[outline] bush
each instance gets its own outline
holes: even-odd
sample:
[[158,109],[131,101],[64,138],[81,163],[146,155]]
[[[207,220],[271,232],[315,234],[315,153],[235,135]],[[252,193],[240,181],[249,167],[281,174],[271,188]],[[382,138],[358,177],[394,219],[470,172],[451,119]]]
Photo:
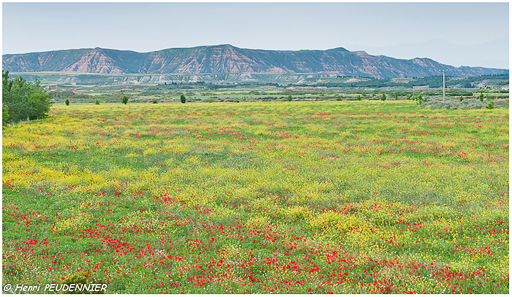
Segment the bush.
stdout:
[[186,103],[186,98],[184,94],[181,94],[180,99],[181,103],[184,103],[182,104]]
[[427,100],[423,99],[422,95],[421,94],[417,96],[417,104],[420,105]]
[[383,101],[387,100],[386,99],[386,95],[384,94],[383,93],[380,100]]
[[[63,279],[61,282],[62,285],[69,285],[73,284],[78,285],[95,284],[104,285],[108,284],[102,279],[93,279],[88,271],[84,271],[82,272],[78,272],[75,274]],[[105,291],[100,290],[98,291],[88,291],[86,290],[82,291],[78,290],[74,291],[64,291],[64,290],[59,293],[64,294],[105,294]]]
[[461,95],[459,99],[459,102],[462,102],[463,100],[463,96]]
[[292,95],[288,95],[287,99],[288,101],[292,101],[293,100]]
[[68,106],[69,106],[69,103],[70,105],[69,99],[66,99],[65,101],[65,105]]
[[100,101],[98,100],[96,100],[95,103],[95,105],[100,105]]
[[361,101],[362,100],[361,95],[357,95],[356,100]]
[[128,97],[127,96],[123,96],[121,102],[126,105],[128,101]]
[[494,109],[494,102],[491,100],[490,100],[487,105],[486,108],[487,109]]

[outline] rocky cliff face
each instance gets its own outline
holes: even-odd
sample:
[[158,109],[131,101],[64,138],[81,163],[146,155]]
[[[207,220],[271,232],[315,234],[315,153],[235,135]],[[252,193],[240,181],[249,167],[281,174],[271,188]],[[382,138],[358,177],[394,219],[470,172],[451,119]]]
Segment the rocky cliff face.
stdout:
[[65,67],[62,71],[65,72],[76,72],[91,73],[114,74],[120,74],[125,73],[120,67],[116,66],[116,61],[99,50],[96,49],[82,56],[79,61],[76,62],[69,66]]
[[344,76],[369,76],[378,78],[421,77],[441,74],[443,70],[449,75],[453,76],[464,77],[488,74],[497,74],[508,73],[509,70],[474,67],[455,67],[442,64],[427,58],[419,58],[408,60],[399,59],[383,56],[373,56],[361,51],[351,52],[343,48],[338,48],[322,51],[318,50],[292,51],[280,51],[245,49],[239,48],[229,45],[219,45],[188,48],[169,49],[155,52],[143,53],[96,48],[10,55],[3,55],[2,65],[4,70],[8,70],[12,72],[40,72],[44,71],[119,74],[134,73],[149,74],[172,73],[194,74],[205,73],[333,73]]

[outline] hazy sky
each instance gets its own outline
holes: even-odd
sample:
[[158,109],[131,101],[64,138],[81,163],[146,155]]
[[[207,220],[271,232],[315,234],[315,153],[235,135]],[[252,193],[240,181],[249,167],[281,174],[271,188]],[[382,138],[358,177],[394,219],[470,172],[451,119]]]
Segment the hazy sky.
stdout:
[[[508,68],[508,47],[501,52],[506,52],[506,57],[496,57],[502,54],[489,54],[487,65],[475,65],[478,56],[486,53],[475,53],[473,57],[464,58],[455,52],[437,53],[437,57],[430,56],[426,47],[421,50],[399,46],[400,50],[392,50],[401,44],[419,44],[435,39],[461,47],[487,43],[492,47],[497,39],[508,45],[509,29],[509,2],[493,3],[190,3],[3,3],[2,21],[3,25],[2,50],[4,54],[97,47],[145,52],[178,47],[224,44],[245,48],[283,50],[346,48],[350,50],[366,50],[373,55],[384,54],[397,58],[430,57],[444,63],[456,66],[460,65]],[[491,65],[499,62],[503,66]]]

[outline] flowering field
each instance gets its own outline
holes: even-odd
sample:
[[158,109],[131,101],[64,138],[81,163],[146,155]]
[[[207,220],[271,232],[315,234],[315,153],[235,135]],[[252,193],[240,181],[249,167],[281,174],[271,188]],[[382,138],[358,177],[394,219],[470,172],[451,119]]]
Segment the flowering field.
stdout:
[[53,107],[47,120],[10,127],[3,132],[3,256],[3,283],[32,285],[67,282],[81,272],[92,282],[108,283],[107,293],[386,293],[509,293],[509,160],[509,110],[436,110],[416,108],[412,101],[362,102],[304,102],[125,105],[82,105]]

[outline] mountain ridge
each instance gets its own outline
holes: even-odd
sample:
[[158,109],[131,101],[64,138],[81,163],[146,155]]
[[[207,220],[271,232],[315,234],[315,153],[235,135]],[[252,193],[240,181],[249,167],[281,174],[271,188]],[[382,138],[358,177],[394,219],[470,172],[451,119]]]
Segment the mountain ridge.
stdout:
[[235,47],[229,44],[202,46],[186,48],[173,48],[143,53],[127,50],[117,50],[98,47],[18,54],[3,54],[2,69],[14,72],[41,72],[48,71],[111,74],[154,74],[175,73],[188,74],[211,73],[334,73],[341,76],[366,76],[378,78],[422,77],[441,74],[444,69],[446,75],[461,77],[508,73],[507,69],[475,67],[456,67],[439,63],[429,58],[398,59],[382,55],[371,55],[364,51],[350,51],[342,47],[324,50],[305,50],[293,51],[249,49]]

